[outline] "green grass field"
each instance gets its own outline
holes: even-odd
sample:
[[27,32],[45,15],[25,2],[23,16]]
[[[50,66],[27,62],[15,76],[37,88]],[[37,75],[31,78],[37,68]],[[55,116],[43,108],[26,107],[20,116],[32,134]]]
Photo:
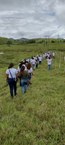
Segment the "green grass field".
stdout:
[[[5,54],[0,55],[0,145],[65,145],[65,64],[64,60],[65,52],[65,43],[60,42],[52,43],[48,42],[47,44],[41,43],[26,44],[16,45],[12,45],[9,47],[6,45],[0,45],[0,52],[2,52]],[[39,68],[35,70],[32,79],[32,84],[27,91],[27,93],[22,96],[21,89],[19,86],[19,81],[18,84],[18,91],[17,89],[18,94],[13,100],[10,98],[9,89],[6,83],[5,72],[10,62],[14,62],[16,68],[17,68],[19,61],[23,59],[24,58],[28,58],[34,55],[40,54],[44,53],[49,50],[55,52],[55,58],[52,62],[52,66],[50,71],[48,71],[47,67],[47,63],[45,59],[40,66],[39,64]]]

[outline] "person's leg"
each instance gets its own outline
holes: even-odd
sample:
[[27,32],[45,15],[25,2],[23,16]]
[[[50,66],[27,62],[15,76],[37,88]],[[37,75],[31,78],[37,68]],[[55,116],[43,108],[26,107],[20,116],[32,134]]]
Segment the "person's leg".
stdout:
[[25,88],[26,87],[22,86],[22,94],[26,93],[25,92]]
[[26,78],[24,83],[24,87],[25,91],[26,92],[29,86],[30,82],[30,80]]
[[15,80],[13,83],[14,95],[18,94],[17,93],[17,85],[15,84],[17,84]]
[[11,79],[9,79],[8,82],[10,90],[10,94],[13,99],[13,83]]
[[48,65],[48,70],[50,70],[50,65]]
[[22,92],[25,93],[26,93],[26,92],[28,88],[28,83],[27,85],[28,79],[25,79],[23,82]]
[[27,83],[24,87],[24,92],[26,92],[28,88]]
[[24,94],[25,90],[24,84],[24,80],[22,78],[21,80],[21,84],[22,94]]

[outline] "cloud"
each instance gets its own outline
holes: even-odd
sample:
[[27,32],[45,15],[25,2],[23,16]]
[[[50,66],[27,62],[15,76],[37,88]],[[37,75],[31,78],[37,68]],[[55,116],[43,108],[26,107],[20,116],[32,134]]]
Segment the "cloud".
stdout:
[[65,38],[65,32],[64,34],[65,24],[64,26],[65,22],[65,1],[63,0],[49,0],[30,0],[0,0],[0,36],[10,37],[17,38],[25,37],[27,38],[50,37],[58,37],[58,35],[63,38]]

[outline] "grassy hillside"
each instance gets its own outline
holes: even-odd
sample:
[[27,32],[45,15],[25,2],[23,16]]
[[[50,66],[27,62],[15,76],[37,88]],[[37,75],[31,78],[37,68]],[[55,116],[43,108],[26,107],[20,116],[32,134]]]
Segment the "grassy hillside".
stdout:
[[[0,144],[3,145],[65,145],[65,64],[64,60],[65,52],[65,43],[61,41],[61,42],[56,41],[52,42],[50,40],[46,40],[46,44],[45,42],[40,43],[38,39],[36,43],[32,43],[17,45],[10,45],[12,46],[4,45],[0,45],[0,52],[4,52],[0,56]],[[9,89],[6,83],[5,78],[5,72],[10,62],[14,62],[16,69],[18,64],[21,59],[31,57],[31,56],[43,53],[50,50],[55,52],[55,58],[52,63],[52,67],[50,71],[49,72],[47,68],[47,64],[46,60],[43,61],[41,65],[39,65],[39,68],[35,70],[32,79],[32,84],[27,91],[27,93],[23,96],[22,97],[21,89],[19,86],[19,81],[18,84],[18,94],[12,101],[9,94]]]

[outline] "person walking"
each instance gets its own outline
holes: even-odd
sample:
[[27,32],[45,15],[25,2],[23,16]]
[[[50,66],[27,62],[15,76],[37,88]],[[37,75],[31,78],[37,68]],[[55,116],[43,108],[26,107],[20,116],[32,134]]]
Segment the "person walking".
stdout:
[[52,61],[52,58],[50,56],[47,58],[48,70],[50,70]]
[[15,94],[16,97],[17,93],[17,84],[16,86],[17,82],[17,73],[18,75],[17,69],[14,68],[14,64],[12,63],[11,62],[7,70],[6,71],[6,77],[10,90],[10,95],[12,99]]
[[25,66],[22,65],[20,72],[21,81],[21,85],[22,93],[23,94],[27,91],[28,85],[28,72],[29,71],[25,70]]
[[33,72],[33,70],[31,64],[32,63],[28,63],[27,65],[28,77],[29,84],[31,84],[31,80]]

